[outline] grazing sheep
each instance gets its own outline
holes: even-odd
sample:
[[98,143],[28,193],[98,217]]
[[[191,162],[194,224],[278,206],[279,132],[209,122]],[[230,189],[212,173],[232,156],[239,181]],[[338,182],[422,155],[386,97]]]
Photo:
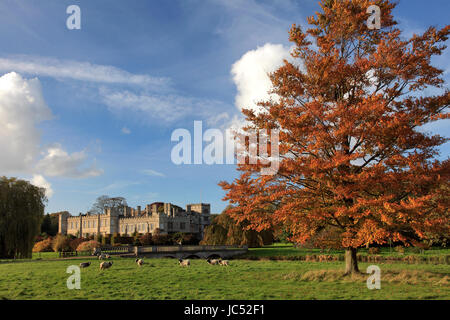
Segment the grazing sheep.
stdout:
[[141,259],[136,259],[135,262],[140,266],[142,266],[144,263],[145,262]]
[[220,260],[219,263],[220,265],[225,266],[229,266],[229,261],[227,260]]
[[206,260],[208,264],[213,265],[217,265],[219,264],[219,260],[217,259],[208,259]]
[[183,260],[185,259],[179,259],[179,265],[182,266],[190,266],[190,261],[189,259]]
[[99,254],[98,257],[99,260],[101,260],[105,259],[106,255],[104,254]]
[[109,254],[105,254],[105,259],[110,259],[111,257]]
[[80,263],[80,268],[85,268],[90,266],[91,262],[83,262],[85,263]]
[[112,261],[110,262],[102,262],[100,265],[100,270],[106,269],[111,267],[113,263]]

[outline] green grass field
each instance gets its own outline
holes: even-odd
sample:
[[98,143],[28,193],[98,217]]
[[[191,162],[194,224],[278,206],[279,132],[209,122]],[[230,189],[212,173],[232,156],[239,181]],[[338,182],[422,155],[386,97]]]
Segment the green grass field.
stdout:
[[[204,260],[191,260],[191,266],[186,268],[180,267],[176,259],[147,259],[145,265],[140,269],[132,258],[112,258],[113,264],[111,269],[99,271],[99,260],[91,258],[52,261],[48,260],[30,260],[0,263],[0,299],[237,299],[241,300],[252,299],[450,299],[450,265],[388,263],[380,263],[381,273],[381,290],[369,290],[366,285],[367,274],[354,277],[343,277],[343,262],[272,261],[266,260],[253,261],[237,259],[231,260],[229,267],[208,265]],[[67,278],[71,275],[66,272],[67,267],[88,260],[93,262],[89,268],[81,269],[81,290],[68,290],[66,284]],[[365,272],[369,263],[360,263],[360,270]]]
[[[281,257],[285,256],[290,257],[297,257],[309,255],[319,255],[323,254],[332,255],[344,255],[344,250],[329,249],[329,250],[314,249],[296,248],[291,244],[276,243],[276,244],[259,248],[250,248],[248,252],[244,257],[253,257],[257,258],[272,257]],[[379,255],[386,257],[403,257],[409,255],[423,257],[434,257],[450,255],[450,249],[444,248],[434,248],[420,252],[416,252],[415,248],[407,247],[403,253],[399,253],[393,248],[380,248],[380,252]],[[364,248],[358,250],[358,255],[369,255],[368,250]]]

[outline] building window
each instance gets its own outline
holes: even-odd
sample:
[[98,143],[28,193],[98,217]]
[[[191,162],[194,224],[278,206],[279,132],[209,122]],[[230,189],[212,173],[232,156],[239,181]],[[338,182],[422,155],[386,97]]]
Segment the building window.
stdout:
[[186,224],[184,222],[180,222],[180,229],[183,230],[186,228]]
[[173,229],[173,222],[168,222],[168,228],[169,230]]

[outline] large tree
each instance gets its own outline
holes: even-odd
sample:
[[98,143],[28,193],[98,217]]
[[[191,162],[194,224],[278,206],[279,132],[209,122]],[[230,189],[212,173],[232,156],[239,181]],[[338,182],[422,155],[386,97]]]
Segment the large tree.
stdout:
[[66,211],[62,211],[64,212],[59,212],[48,214],[45,215],[41,225],[41,233],[46,233],[47,235],[54,236],[58,233],[59,223],[59,215],[63,213],[69,213]]
[[127,206],[127,202],[125,198],[121,197],[110,197],[106,195],[102,195],[97,198],[90,211],[88,212],[96,214],[102,214],[106,208],[122,208],[126,206]]
[[47,200],[45,196],[45,189],[37,187],[26,181],[14,178],[0,177],[0,258],[30,258],[31,256],[35,238],[39,233],[42,220],[43,221],[45,204]]
[[247,228],[248,223],[245,221],[241,221],[237,224],[227,213],[231,207],[227,207],[221,214],[214,217],[209,226],[205,227],[203,238],[200,243],[206,245],[246,245],[250,247],[259,247],[273,243],[273,230],[263,230],[259,232],[251,229]]
[[[290,39],[295,45],[292,55],[295,62],[285,61],[283,66],[270,75],[274,92],[279,98],[259,103],[262,112],[243,110],[249,124],[245,130],[266,129],[279,129],[279,171],[273,175],[260,175],[260,169],[267,165],[260,161],[256,164],[240,164],[237,169],[243,172],[233,183],[221,182],[221,186],[228,192],[225,199],[236,205],[227,212],[239,221],[250,221],[249,227],[260,230],[281,224],[289,225],[293,241],[303,243],[325,228],[338,229],[341,246],[346,249],[346,273],[359,272],[356,257],[357,247],[372,243],[384,244],[389,239],[407,244],[437,235],[448,237],[450,228],[448,183],[450,160],[437,161],[438,147],[448,140],[444,137],[425,133],[422,126],[436,120],[447,118],[446,109],[450,103],[450,93],[444,86],[441,70],[431,65],[431,57],[442,54],[450,29],[449,25],[440,30],[430,26],[422,35],[414,35],[409,39],[403,39],[391,14],[395,5],[387,0],[325,0],[320,3],[322,10],[308,20],[311,27],[305,31],[299,26],[293,25],[290,31]],[[366,22],[369,17],[366,9],[373,4],[379,6],[381,14],[381,29],[369,29]],[[272,204],[277,210],[265,210]]]

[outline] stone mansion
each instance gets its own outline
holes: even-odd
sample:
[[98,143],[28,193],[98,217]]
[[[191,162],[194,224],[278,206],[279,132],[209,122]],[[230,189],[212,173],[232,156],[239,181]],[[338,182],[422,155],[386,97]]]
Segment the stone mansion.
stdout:
[[126,206],[120,209],[108,208],[101,214],[81,214],[77,216],[73,216],[68,213],[62,213],[59,217],[59,233],[85,237],[89,235],[95,235],[97,234],[108,235],[116,233],[122,235],[132,235],[135,231],[142,234],[149,233],[153,233],[158,227],[162,234],[174,233],[175,232],[191,233],[195,234],[200,238],[203,234],[204,227],[210,224],[210,204],[198,203],[200,204],[188,204],[185,209],[170,203],[154,202],[156,203],[149,204],[142,210],[140,205],[136,209]]

